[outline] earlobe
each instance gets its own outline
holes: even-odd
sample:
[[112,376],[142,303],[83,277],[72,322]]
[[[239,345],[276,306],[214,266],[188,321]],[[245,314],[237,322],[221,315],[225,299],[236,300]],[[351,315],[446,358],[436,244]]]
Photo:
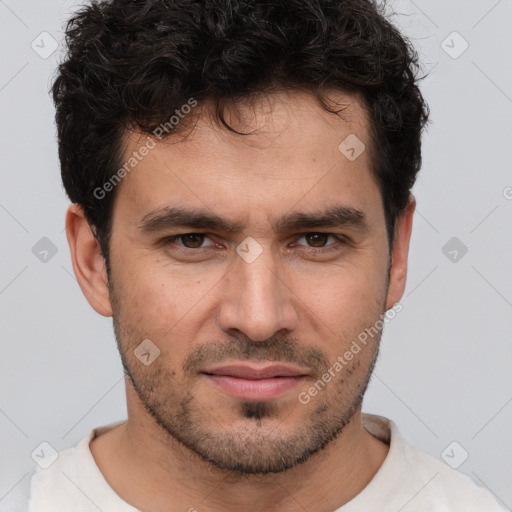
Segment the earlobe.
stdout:
[[82,291],[92,308],[100,314],[108,317],[112,316],[105,262],[101,254],[99,244],[94,235],[81,207],[74,203],[69,206],[66,216],[66,234],[71,254],[72,263],[75,275]]
[[412,231],[413,215],[415,210],[416,204],[414,196],[410,195],[409,202],[404,211],[396,221],[391,262],[390,278],[386,306],[386,310],[390,309],[396,303],[402,298],[406,285],[407,271],[407,262],[409,250],[409,245]]

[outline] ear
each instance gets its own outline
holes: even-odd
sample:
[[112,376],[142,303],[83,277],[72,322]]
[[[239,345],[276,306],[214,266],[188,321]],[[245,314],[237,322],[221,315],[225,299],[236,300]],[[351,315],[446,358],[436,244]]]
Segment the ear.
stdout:
[[78,204],[74,203],[69,206],[66,216],[66,233],[71,255],[72,263],[75,275],[83,293],[94,310],[101,315],[108,317],[112,316],[112,310],[110,302],[107,275],[105,262],[101,254],[99,244],[92,232],[82,208]]
[[403,212],[397,219],[395,223],[395,231],[392,249],[391,260],[390,279],[387,298],[386,309],[389,309],[402,298],[406,286],[407,268],[407,264],[409,248],[409,244],[412,230],[412,222],[416,204],[415,198],[410,195],[408,204]]

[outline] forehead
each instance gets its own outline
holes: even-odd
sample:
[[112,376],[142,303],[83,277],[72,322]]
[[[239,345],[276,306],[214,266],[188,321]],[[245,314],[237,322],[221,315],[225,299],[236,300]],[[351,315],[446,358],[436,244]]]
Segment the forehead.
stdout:
[[[264,222],[271,221],[272,213],[292,209],[295,205],[316,208],[322,204],[345,202],[349,207],[368,208],[373,202],[379,207],[380,197],[371,169],[369,132],[367,114],[357,96],[336,92],[329,93],[334,107],[342,109],[341,117],[326,111],[311,93],[294,91],[277,93],[240,102],[224,110],[225,121],[236,130],[249,135],[235,134],[214,121],[208,104],[198,106],[194,118],[184,119],[185,129],[162,140],[150,135],[156,144],[120,182],[116,202],[120,202],[126,216],[130,211],[139,218],[159,208],[188,205],[205,207],[214,211],[231,212],[239,219],[240,215]],[[126,135],[123,162],[127,162],[147,141],[148,134],[131,133]]]

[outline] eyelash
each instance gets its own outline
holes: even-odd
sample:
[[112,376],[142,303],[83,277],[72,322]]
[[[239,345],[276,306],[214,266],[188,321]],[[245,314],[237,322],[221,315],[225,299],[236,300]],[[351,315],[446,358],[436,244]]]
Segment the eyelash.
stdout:
[[[339,244],[346,245],[348,241],[341,235],[337,235],[332,233],[318,232],[308,232],[301,234],[300,239],[308,235],[320,234],[334,237],[339,242],[322,247],[317,247],[307,246],[306,250],[310,252],[314,252],[317,254],[321,254],[341,249],[338,247],[331,247]],[[210,238],[204,233],[200,233],[193,232],[189,233],[186,233],[165,238],[163,241],[164,245],[174,244],[176,240],[189,235],[201,235]],[[213,246],[194,248],[189,248],[178,245],[178,251],[189,253],[192,251],[198,253],[208,249],[208,247],[213,247]]]

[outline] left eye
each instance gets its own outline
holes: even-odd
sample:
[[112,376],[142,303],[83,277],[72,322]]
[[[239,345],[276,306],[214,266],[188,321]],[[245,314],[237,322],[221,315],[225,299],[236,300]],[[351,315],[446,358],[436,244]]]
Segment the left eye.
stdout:
[[[307,233],[302,236],[299,240],[305,239],[308,244],[313,244],[309,246],[312,247],[321,248],[326,247],[326,243],[330,236],[336,240],[336,241],[341,242],[341,238],[335,235],[327,233],[317,232],[312,233]],[[334,245],[333,243],[328,245]]]

